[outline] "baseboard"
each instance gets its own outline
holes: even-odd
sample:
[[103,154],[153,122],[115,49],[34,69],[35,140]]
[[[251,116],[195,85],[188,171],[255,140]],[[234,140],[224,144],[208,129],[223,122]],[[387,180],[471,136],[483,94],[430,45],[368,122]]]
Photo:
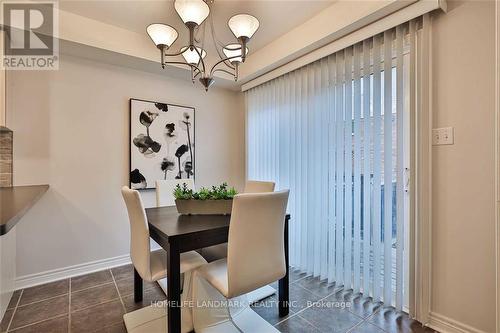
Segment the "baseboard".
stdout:
[[[87,274],[124,265],[131,263],[130,254],[125,254],[125,255],[104,259],[94,261],[56,269],[38,273],[17,277],[14,283],[15,290],[17,290],[56,281],[68,278]],[[151,241],[150,250],[153,251],[159,250],[162,248],[153,241]]]
[[15,289],[17,290],[60,280],[90,273],[115,267],[125,265],[131,263],[130,254],[120,256],[76,265],[33,274],[22,276],[15,279]]
[[429,318],[429,324],[425,325],[441,333],[486,333],[486,332],[475,328],[445,316],[431,311]]

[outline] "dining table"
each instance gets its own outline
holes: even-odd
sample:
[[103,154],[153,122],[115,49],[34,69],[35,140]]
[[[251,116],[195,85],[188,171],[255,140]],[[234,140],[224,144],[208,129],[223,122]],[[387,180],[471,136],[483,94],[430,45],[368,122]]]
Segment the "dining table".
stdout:
[[[162,247],[167,253],[167,332],[172,333],[181,333],[181,287],[180,254],[184,252],[195,250],[227,242],[231,217],[230,215],[182,215],[178,213],[176,207],[163,207],[147,208],[146,213],[149,226],[150,237]],[[278,281],[278,310],[281,317],[288,315],[289,311],[289,257],[288,226],[291,215],[287,214],[285,218],[284,231],[284,251],[286,266],[285,276]],[[134,274],[134,297],[136,301],[142,300],[143,284],[139,274]]]

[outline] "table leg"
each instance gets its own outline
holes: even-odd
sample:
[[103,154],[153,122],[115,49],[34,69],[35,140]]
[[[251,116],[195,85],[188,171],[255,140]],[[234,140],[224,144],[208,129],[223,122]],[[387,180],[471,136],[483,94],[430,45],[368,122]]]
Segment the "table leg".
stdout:
[[137,304],[137,302],[141,302],[143,299],[143,281],[141,277],[135,268],[134,269],[134,300]]
[[180,253],[178,247],[170,243],[166,253],[168,253],[167,260],[167,302],[168,306],[167,311],[167,317],[168,321],[167,326],[167,332],[172,333],[181,333],[181,311],[180,297],[181,293],[180,280]]
[[279,316],[281,317],[285,316],[289,314],[289,255],[288,232],[288,217],[285,221],[284,236],[284,248],[285,252],[286,272],[285,276],[279,280]]

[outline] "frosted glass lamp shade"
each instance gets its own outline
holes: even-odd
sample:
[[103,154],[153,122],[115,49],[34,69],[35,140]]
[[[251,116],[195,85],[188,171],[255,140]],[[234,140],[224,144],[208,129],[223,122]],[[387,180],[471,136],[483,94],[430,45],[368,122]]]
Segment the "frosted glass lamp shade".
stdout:
[[191,50],[188,46],[181,48],[182,55],[188,64],[191,64],[196,65],[199,63],[200,59],[198,52],[202,55],[202,58],[205,58],[207,52],[199,47],[195,47],[198,51],[197,53],[195,49]]
[[164,24],[155,23],[148,26],[147,28],[147,32],[150,37],[154,43],[157,47],[163,45],[164,45],[168,48],[174,43],[178,36],[178,32],[172,27],[168,25]]
[[[241,45],[239,44],[227,44],[223,49],[223,51],[227,58],[231,58],[229,61],[232,63],[239,62],[243,62],[241,55]],[[248,48],[246,48],[246,51],[245,55],[248,54]],[[235,57],[237,58],[233,58],[231,57]]]
[[254,16],[246,14],[239,14],[230,18],[228,22],[229,27],[235,36],[236,38],[245,37],[250,39],[257,30],[259,26],[259,21]]
[[184,23],[193,22],[199,25],[208,17],[209,13],[209,6],[202,0],[175,0],[174,6],[176,11]]

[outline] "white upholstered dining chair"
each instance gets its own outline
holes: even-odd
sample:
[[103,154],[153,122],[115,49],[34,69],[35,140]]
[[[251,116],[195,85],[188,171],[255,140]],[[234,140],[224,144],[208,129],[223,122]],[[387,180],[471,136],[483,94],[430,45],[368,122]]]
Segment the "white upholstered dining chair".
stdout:
[[157,207],[174,206],[175,204],[175,199],[173,195],[174,190],[177,185],[183,186],[183,184],[186,184],[188,189],[194,190],[195,187],[193,179],[176,179],[172,180],[156,180],[156,201]]
[[[123,187],[122,190],[122,195],[126,205],[129,217],[131,238],[130,247],[130,251],[131,259],[135,269],[142,279],[151,282],[167,277],[166,262],[167,264],[167,253],[163,250],[159,250],[151,252],[150,243],[149,229],[146,215],[142,200],[138,191]],[[206,261],[196,251],[190,251],[181,254],[181,273],[188,271],[206,263]]]
[[[142,300],[142,283],[141,279],[150,282],[158,281],[167,277],[167,253],[162,249],[151,252],[150,245],[149,227],[143,203],[140,195],[137,190],[132,190],[127,187],[123,187],[121,191],[127,208],[129,218],[131,239],[130,244],[130,255],[134,268],[134,272],[136,280],[139,284],[140,296],[136,293],[135,301],[138,302]],[[190,251],[180,254],[180,272],[184,274],[183,279],[185,286],[190,284],[191,274],[192,270],[202,265],[206,264],[206,260],[198,253],[194,251]],[[124,320],[129,332],[133,331],[132,326],[136,328],[137,323],[144,322],[144,317],[149,311],[145,311],[134,314],[129,314],[124,316]],[[186,311],[183,320],[189,327],[192,323],[189,311]]]
[[273,192],[275,188],[275,182],[261,181],[248,180],[245,184],[244,193],[262,193]]
[[[273,182],[247,180],[245,186],[243,193],[264,193],[273,192],[275,188],[275,183]],[[204,258],[209,262],[224,258],[227,256],[227,243],[212,246],[202,249],[201,252]]]
[[[227,299],[232,299],[247,294],[281,278],[286,274],[286,263],[284,250],[284,233],[285,219],[289,190],[279,192],[239,194],[234,197],[229,232],[227,257],[199,267],[194,273],[194,298],[212,294],[204,285],[205,281]],[[255,332],[255,328],[260,317],[247,306],[241,311],[232,312],[229,304],[225,311],[227,320],[219,309],[214,311],[211,316],[206,316],[204,311],[194,310],[193,318],[196,332]],[[274,331],[272,326],[267,328],[264,321],[259,331]]]

